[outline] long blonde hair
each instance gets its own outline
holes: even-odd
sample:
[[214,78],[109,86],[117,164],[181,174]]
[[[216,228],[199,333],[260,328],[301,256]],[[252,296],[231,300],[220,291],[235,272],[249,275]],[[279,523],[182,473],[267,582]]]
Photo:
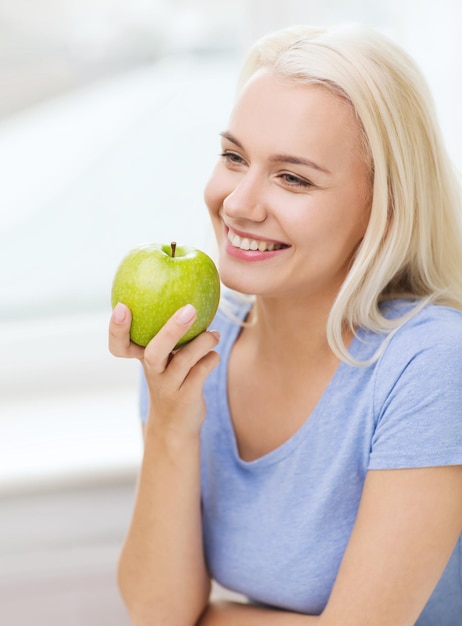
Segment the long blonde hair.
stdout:
[[363,154],[370,168],[372,191],[372,206],[368,228],[330,313],[327,331],[330,347],[343,360],[354,362],[342,340],[344,327],[360,327],[388,334],[404,322],[405,318],[391,321],[384,318],[379,306],[382,300],[400,297],[415,299],[414,313],[429,301],[462,309],[462,213],[459,179],[444,147],[431,96],[425,81],[412,58],[387,38],[372,29],[356,26],[344,26],[326,29],[306,26],[281,29],[264,37],[251,48],[241,74],[241,86],[259,69],[265,66],[282,78],[300,83],[321,85],[343,98],[354,110],[362,136]]

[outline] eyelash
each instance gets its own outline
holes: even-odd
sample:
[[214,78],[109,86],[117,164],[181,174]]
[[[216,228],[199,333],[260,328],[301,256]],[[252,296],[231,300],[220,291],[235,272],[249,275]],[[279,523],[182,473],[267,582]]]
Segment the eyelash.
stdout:
[[222,151],[219,156],[231,164],[239,164],[244,163],[244,159],[238,154],[234,152],[228,151]]
[[[284,179],[285,183],[291,187],[309,188],[313,186],[311,182],[307,180],[301,178],[293,174],[286,173],[279,175]],[[291,182],[288,180],[291,179]]]
[[[314,185],[309,181],[299,177],[293,174],[288,173],[284,173],[280,174],[280,178],[282,178],[285,184],[292,188],[309,188]],[[230,151],[222,151],[219,156],[231,165],[239,165],[245,162],[243,158],[238,154],[234,152]]]

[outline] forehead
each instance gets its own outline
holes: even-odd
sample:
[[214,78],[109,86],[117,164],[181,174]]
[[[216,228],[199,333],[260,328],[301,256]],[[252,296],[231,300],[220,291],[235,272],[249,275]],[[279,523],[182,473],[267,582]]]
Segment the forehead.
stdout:
[[240,92],[230,117],[230,130],[246,143],[246,139],[267,145],[273,149],[287,151],[314,149],[328,151],[352,150],[353,146],[359,144],[359,128],[351,105],[343,98],[321,85],[293,82],[277,77],[268,69],[260,69],[249,79]]

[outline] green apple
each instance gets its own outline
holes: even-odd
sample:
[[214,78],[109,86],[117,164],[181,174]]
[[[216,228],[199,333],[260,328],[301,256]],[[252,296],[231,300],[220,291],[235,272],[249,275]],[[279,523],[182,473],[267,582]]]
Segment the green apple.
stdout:
[[187,246],[178,246],[173,242],[169,245],[152,243],[136,247],[123,258],[117,270],[113,281],[111,299],[113,307],[120,302],[128,306],[132,314],[130,333],[131,341],[145,347],[166,322],[178,309],[187,304],[191,304],[196,308],[197,318],[193,325],[177,344],[179,346],[189,341],[205,330],[210,324],[217,310],[220,296],[220,280],[215,264],[207,254],[195,248]]

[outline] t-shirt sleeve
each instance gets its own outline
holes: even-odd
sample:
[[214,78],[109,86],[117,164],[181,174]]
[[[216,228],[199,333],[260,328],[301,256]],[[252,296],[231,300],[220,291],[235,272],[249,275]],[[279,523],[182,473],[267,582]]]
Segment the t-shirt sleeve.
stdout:
[[371,445],[369,469],[391,469],[462,464],[462,329],[459,317],[454,316],[444,324],[427,321],[411,329],[402,329],[390,343],[376,371],[376,384],[374,398],[374,409],[376,417],[376,426]]

